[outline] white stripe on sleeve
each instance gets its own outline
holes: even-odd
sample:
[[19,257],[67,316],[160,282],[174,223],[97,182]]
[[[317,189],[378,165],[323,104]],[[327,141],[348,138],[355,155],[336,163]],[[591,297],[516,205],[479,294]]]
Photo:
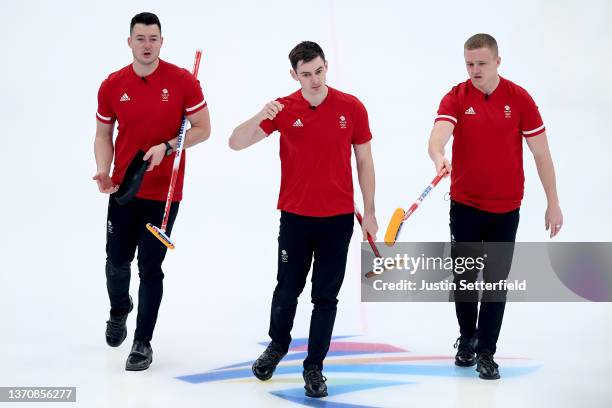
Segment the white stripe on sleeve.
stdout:
[[528,135],[533,134],[543,129],[544,129],[545,126],[543,125],[535,129],[528,131],[522,131],[523,135]]
[[203,106],[206,102],[205,98],[203,101],[192,107],[188,108],[185,109],[186,112],[191,112]]
[[448,119],[452,120],[455,124],[457,123],[457,119],[451,116],[447,115],[440,115],[436,116],[436,119]]
[[96,112],[97,117],[102,120],[105,121],[112,121],[112,118],[111,117],[107,117],[103,116],[98,112]]

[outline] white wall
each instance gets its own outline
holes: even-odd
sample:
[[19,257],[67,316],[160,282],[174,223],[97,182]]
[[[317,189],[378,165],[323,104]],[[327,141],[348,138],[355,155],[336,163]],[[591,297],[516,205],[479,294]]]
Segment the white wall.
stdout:
[[[103,275],[106,201],[91,178],[95,171],[93,148],[97,88],[108,74],[132,61],[126,42],[130,17],[143,10],[156,12],[161,18],[165,40],[161,58],[191,68],[194,50],[199,47],[205,51],[200,76],[210,109],[213,129],[211,140],[189,151],[185,196],[173,235],[178,249],[168,256],[167,268],[184,277],[181,296],[219,297],[211,282],[222,280],[236,284],[234,295],[256,303],[252,313],[265,314],[269,306],[253,288],[261,288],[268,300],[274,283],[278,215],[275,208],[280,176],[277,135],[244,152],[232,152],[226,144],[233,127],[259,110],[266,101],[292,92],[298,86],[289,76],[288,52],[299,40],[314,40],[321,44],[329,57],[329,84],[359,97],[369,110],[377,175],[377,206],[381,237],[394,207],[410,205],[435,173],[426,153],[426,144],[438,103],[451,86],[466,79],[461,46],[470,34],[487,31],[497,38],[502,59],[501,74],[527,88],[539,106],[547,128],[558,177],[558,187],[566,222],[559,240],[610,241],[611,140],[609,136],[612,95],[609,73],[612,45],[612,7],[608,1],[417,2],[371,1],[250,2],[246,1],[107,1],[101,2],[54,1],[4,2],[0,6],[2,51],[0,112],[3,131],[0,166],[3,187],[1,239],[4,269],[0,274],[0,310],[16,316],[24,302],[59,312],[58,297],[74,306],[93,301],[98,311],[105,300]],[[449,183],[443,182],[404,228],[402,240],[445,240],[448,236],[448,204],[443,198]],[[526,193],[518,239],[525,241],[547,240],[544,225],[545,198],[528,150],[526,154]],[[358,302],[358,284],[354,278],[343,290]],[[358,250],[354,244],[350,264],[357,270]]]

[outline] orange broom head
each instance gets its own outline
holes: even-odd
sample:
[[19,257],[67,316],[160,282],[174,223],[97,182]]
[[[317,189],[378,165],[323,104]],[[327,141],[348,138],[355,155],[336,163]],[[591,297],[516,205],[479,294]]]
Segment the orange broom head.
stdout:
[[175,247],[171,240],[170,239],[166,234],[166,233],[159,228],[155,226],[150,223],[147,223],[146,227],[157,239],[169,249],[174,249]]
[[389,222],[385,235],[384,240],[387,246],[393,246],[399,233],[403,220],[405,214],[403,208],[397,208],[394,212]]

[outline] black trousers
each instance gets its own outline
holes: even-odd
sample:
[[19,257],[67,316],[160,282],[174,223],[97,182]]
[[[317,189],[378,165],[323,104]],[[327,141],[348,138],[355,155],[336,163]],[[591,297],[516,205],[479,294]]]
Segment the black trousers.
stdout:
[[[163,218],[165,202],[156,201],[137,198],[122,206],[116,203],[113,194],[109,200],[107,223],[106,262],[106,274],[107,286],[111,307],[110,314],[115,315],[121,315],[127,313],[129,309],[130,265],[138,248],[138,264],[140,283],[138,295],[138,304],[137,325],[134,340],[151,341],[163,293],[163,280],[164,276],[161,266],[166,254],[167,248],[152,234],[146,228],[146,224],[151,223],[156,226],[160,226]],[[179,207],[179,203],[175,201],[171,206],[166,234],[170,235]]]
[[304,368],[323,368],[323,361],[329,349],[338,303],[337,297],[344,278],[349,243],[352,235],[354,222],[352,213],[328,217],[306,217],[282,211],[280,220],[277,284],[273,295],[269,334],[272,340],[287,351],[292,339],[290,333],[292,328],[299,296],[304,288],[311,263],[313,264],[311,297],[313,308],[311,317],[307,356],[304,362]]
[[[450,225],[452,246],[451,255],[454,259],[461,256],[474,256],[483,255],[474,252],[474,246],[460,243],[470,243],[485,242],[481,248],[488,255],[483,272],[483,281],[492,283],[507,278],[511,267],[515,239],[520,217],[519,209],[506,213],[499,214],[487,212],[451,200],[450,217]],[[479,273],[478,269],[461,273],[454,272],[454,283],[458,286],[454,292],[455,306],[461,336],[465,338],[477,338],[476,353],[488,352],[494,355],[504,315],[506,291],[502,290],[483,291],[482,300],[479,311],[478,304],[479,291],[473,290],[461,290],[459,286],[461,281],[470,282],[475,282]],[[505,243],[509,244],[493,244],[487,245],[486,242]]]

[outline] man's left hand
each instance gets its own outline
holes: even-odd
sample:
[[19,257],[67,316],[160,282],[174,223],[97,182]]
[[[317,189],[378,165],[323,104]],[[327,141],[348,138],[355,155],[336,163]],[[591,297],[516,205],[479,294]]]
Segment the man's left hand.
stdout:
[[149,160],[150,162],[146,172],[153,170],[155,166],[159,165],[165,156],[166,148],[165,144],[162,143],[154,146],[149,149],[144,155],[143,160],[145,161]]

